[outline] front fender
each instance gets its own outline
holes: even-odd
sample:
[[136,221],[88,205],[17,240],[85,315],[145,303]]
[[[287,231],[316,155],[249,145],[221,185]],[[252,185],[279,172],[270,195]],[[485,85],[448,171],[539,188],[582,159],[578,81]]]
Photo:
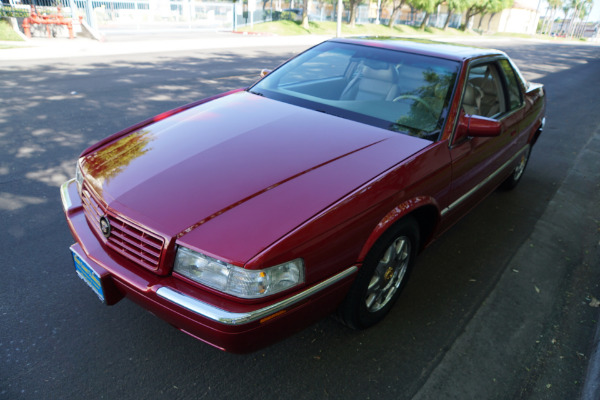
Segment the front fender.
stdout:
[[371,248],[381,236],[387,230],[401,219],[409,215],[418,215],[417,219],[421,232],[421,248],[430,237],[440,218],[439,206],[437,202],[433,197],[427,196],[417,196],[402,203],[393,209],[381,219],[369,236],[367,240],[362,248],[357,261],[362,262]]

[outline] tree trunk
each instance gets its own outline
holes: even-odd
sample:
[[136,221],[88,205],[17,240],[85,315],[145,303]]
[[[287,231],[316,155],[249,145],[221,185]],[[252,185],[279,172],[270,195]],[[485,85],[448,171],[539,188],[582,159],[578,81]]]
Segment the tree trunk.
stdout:
[[461,28],[462,31],[466,31],[474,14],[472,14],[474,10],[474,6],[467,9],[464,25]]
[[308,12],[309,4],[309,0],[303,0],[303,4],[302,21],[302,26],[303,28],[308,30],[309,29]]
[[496,12],[495,12],[491,14],[489,19],[488,21],[487,30],[489,33],[490,29],[490,25],[493,18],[496,14]]
[[553,31],[555,13],[553,11],[550,18],[550,19],[546,28],[545,34],[550,35],[552,34],[552,29]]
[[551,9],[549,8],[547,8],[544,17],[540,32],[540,34],[544,34],[547,27],[549,21],[548,14]]
[[447,18],[444,24],[443,29],[443,30],[447,30],[452,14],[452,9],[448,9],[448,13]]
[[395,24],[395,20],[397,19],[398,15],[401,11],[401,10],[404,5],[405,1],[401,1],[401,2],[398,7],[393,7],[393,9],[387,26],[392,29]]
[[581,11],[579,7],[584,4],[580,3],[576,3],[575,11],[573,13],[569,27],[570,37],[572,39],[574,35],[574,31],[575,31],[578,24],[575,21],[576,18],[579,18],[579,15]]
[[427,11],[420,25],[419,29],[424,30],[428,22],[430,17],[430,13],[428,12]]
[[480,17],[479,23],[478,24],[478,28],[476,29],[481,30],[482,23],[483,21],[483,16],[485,15],[481,14]]
[[357,4],[352,2],[351,1],[350,8],[350,19],[349,23],[350,27],[355,27],[356,16]]

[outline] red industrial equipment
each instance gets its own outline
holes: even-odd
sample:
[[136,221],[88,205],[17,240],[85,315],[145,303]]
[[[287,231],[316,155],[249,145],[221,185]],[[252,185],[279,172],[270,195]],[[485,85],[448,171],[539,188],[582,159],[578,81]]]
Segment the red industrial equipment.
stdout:
[[61,6],[57,7],[57,14],[43,15],[38,15],[33,5],[31,7],[30,17],[24,19],[22,24],[24,32],[27,37],[31,37],[30,26],[35,24],[46,25],[46,29],[48,37],[51,37],[50,29],[49,25],[66,25],[68,29],[69,33],[69,38],[72,39],[74,38],[72,20],[69,18],[64,18],[61,12]]

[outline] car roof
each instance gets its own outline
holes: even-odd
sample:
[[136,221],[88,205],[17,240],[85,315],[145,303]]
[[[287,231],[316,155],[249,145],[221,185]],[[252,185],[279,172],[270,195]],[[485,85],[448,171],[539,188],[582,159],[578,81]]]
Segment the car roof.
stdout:
[[330,40],[333,41],[385,48],[393,50],[415,53],[453,60],[462,61],[487,56],[507,55],[503,52],[498,50],[482,48],[451,43],[438,42],[426,39],[394,37],[380,37],[372,36],[370,37],[338,38]]

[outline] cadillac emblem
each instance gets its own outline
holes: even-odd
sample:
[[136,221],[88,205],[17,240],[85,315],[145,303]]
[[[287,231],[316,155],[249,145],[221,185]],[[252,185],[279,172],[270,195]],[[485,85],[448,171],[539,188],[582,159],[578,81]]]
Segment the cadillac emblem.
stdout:
[[102,216],[100,219],[100,228],[102,233],[104,237],[108,239],[110,237],[111,233],[111,226],[109,220],[105,217],[107,216]]

